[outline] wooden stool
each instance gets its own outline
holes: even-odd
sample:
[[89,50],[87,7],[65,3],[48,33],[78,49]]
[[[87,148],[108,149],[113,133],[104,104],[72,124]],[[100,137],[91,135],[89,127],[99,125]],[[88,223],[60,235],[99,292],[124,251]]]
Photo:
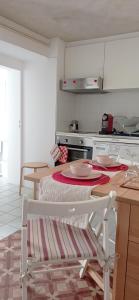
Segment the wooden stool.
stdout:
[[[23,169],[25,168],[29,168],[34,169],[34,172],[37,172],[37,169],[46,168],[48,168],[49,167],[47,163],[37,162],[32,162],[28,163],[24,163],[21,168],[20,179],[19,195],[21,195],[21,191],[23,178]],[[38,184],[34,183],[34,198],[36,201],[36,191],[37,185]]]

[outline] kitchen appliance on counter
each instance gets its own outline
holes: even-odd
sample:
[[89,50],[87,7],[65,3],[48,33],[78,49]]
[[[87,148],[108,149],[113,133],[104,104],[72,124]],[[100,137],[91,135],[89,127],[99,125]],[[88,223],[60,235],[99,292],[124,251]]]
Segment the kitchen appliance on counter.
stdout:
[[[93,143],[92,139],[85,137],[69,136],[65,134],[66,135],[56,135],[56,144],[59,146],[66,146],[68,150],[68,162],[80,159],[92,159],[93,153]],[[56,162],[56,166],[58,164],[60,164]]]
[[139,117],[133,117],[129,118],[125,116],[114,116],[114,119],[113,126],[115,134],[117,133],[117,134],[119,133],[120,135],[120,133],[124,135],[139,136]]
[[113,130],[113,118],[112,114],[110,114],[104,113],[102,117],[102,123],[101,132],[99,133],[106,134],[112,134]]
[[103,79],[100,77],[89,77],[85,78],[80,78],[68,79],[60,80],[60,89],[67,92],[76,93],[103,93]]
[[99,134],[104,135],[109,134],[115,136],[124,136],[139,137],[139,117],[133,117],[129,118],[125,116],[114,116],[114,117],[110,114],[103,114],[102,121],[102,128]]
[[79,122],[76,120],[72,120],[69,126],[70,133],[71,132],[78,132],[79,128]]

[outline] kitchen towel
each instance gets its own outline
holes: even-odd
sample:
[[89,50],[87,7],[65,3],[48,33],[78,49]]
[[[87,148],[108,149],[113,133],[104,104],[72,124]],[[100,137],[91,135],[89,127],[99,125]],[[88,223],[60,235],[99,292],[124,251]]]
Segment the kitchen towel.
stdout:
[[59,146],[59,149],[61,153],[60,159],[59,157],[58,161],[63,164],[67,162],[68,160],[68,148],[65,146]]
[[61,152],[58,146],[58,145],[55,144],[51,150],[50,153],[53,160],[55,162],[60,158],[62,153]]
[[62,164],[66,163],[68,159],[68,150],[66,146],[59,146],[55,144],[51,150],[50,153],[52,158],[54,162],[58,161]]
[[[56,181],[51,177],[53,176],[47,176],[42,179],[40,183],[40,189],[39,200],[43,201],[66,202],[70,202],[88,200],[91,195],[92,187],[93,186],[81,186],[65,184]],[[62,221],[75,226],[80,226],[78,227],[84,228],[87,226],[88,222],[88,214],[84,214],[86,215],[75,216],[71,216],[71,218],[62,218]],[[57,216],[56,219],[58,219]]]

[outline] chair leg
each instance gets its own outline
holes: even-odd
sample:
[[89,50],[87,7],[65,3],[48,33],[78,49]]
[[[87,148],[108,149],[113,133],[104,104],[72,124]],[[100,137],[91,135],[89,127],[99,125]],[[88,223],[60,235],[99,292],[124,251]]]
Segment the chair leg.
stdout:
[[27,287],[26,278],[22,279],[22,300],[27,300]]
[[110,291],[110,273],[109,268],[108,270],[104,270],[103,273],[104,287],[104,300],[111,300],[111,298],[110,294],[111,296]]
[[[103,248],[105,252],[105,258],[108,259],[109,257],[109,235],[108,224],[108,220],[106,217],[103,222]],[[110,300],[110,271],[108,266],[106,267],[105,265],[103,272],[104,289],[104,300]]]
[[21,232],[21,267],[20,265],[21,270],[20,275],[21,273],[21,280],[22,296],[22,300],[27,300],[27,280],[28,282],[27,273],[27,229],[26,227],[22,227]]
[[83,260],[85,261],[80,261],[81,265],[82,265],[79,275],[81,279],[84,277],[88,264],[88,260]]
[[19,194],[21,196],[22,183],[23,173],[23,167],[21,167],[20,177],[20,181]]

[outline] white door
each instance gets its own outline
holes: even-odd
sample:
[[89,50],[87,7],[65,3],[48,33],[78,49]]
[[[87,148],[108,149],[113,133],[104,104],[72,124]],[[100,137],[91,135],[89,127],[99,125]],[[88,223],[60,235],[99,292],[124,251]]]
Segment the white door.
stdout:
[[21,120],[21,72],[18,70],[11,69],[7,69],[6,84],[6,88],[7,110],[7,159],[8,157],[7,164],[8,182],[11,183],[19,185],[20,172],[21,156],[21,128],[20,124]]

